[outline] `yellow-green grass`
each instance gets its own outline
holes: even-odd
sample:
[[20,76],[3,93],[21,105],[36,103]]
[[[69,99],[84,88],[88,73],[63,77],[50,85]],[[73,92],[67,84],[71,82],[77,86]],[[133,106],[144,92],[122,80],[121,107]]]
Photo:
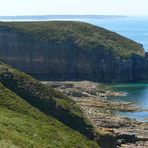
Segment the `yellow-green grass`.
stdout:
[[85,148],[91,148],[99,147],[95,142],[91,141],[79,133],[71,129],[60,122],[56,119],[50,116],[48,116],[41,112],[40,111],[29,104],[24,100],[11,91],[0,84],[0,147],[6,148],[10,147],[11,148],[15,148],[19,147],[24,148],[44,148],[48,147],[55,148],[59,147],[62,148],[67,148],[71,147],[78,148],[76,147]]
[[90,122],[84,117],[83,113],[73,100],[69,98],[61,93],[48,86],[41,83],[30,76],[13,68],[2,63],[0,63],[0,82],[7,88],[8,88],[14,92],[23,99],[25,100],[33,106],[37,108],[41,111],[48,115],[50,115],[56,118],[60,121],[67,125],[71,128],[78,131],[88,137],[88,138],[93,139],[94,137],[94,129]]

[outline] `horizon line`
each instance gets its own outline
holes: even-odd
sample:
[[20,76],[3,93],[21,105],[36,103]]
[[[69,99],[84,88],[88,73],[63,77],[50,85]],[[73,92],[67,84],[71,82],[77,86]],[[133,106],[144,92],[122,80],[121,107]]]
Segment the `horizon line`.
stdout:
[[118,14],[120,15],[116,14],[24,14],[20,15],[0,15],[0,17],[21,17],[36,16],[116,16],[125,17],[140,16],[148,16],[148,15],[130,15]]

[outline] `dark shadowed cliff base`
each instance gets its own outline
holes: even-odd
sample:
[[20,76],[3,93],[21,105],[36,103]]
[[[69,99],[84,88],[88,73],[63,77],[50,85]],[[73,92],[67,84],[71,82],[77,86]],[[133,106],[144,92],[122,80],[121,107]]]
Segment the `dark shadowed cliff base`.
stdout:
[[50,22],[24,22],[0,23],[0,60],[17,68],[41,80],[88,80],[102,82],[121,82],[144,81],[148,80],[148,62],[143,48],[141,44],[135,42],[115,33],[102,28],[98,27],[85,23],[77,22],[72,22],[52,21]]

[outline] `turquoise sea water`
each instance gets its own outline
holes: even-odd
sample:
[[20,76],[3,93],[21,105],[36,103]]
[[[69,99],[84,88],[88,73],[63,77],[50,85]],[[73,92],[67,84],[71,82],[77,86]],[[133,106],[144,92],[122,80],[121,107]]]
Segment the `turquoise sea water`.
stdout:
[[[115,84],[108,86],[112,89],[116,91],[119,91],[127,93],[127,95],[126,96],[110,98],[111,99],[117,101],[117,100],[121,101],[125,101],[134,103],[138,106],[139,106],[144,109],[147,110],[148,110],[148,84],[140,83],[138,84]],[[128,112],[124,113],[120,113],[121,115],[133,118],[141,121],[145,121],[148,122],[148,111],[139,111],[141,112],[136,112],[132,113]]]
[[[71,18],[70,17],[61,19],[61,17],[57,18],[53,17],[50,17],[50,19],[42,17],[34,18],[29,18],[29,20],[26,16],[26,18],[21,18],[23,22],[24,21],[41,21],[60,20],[68,20],[81,21],[93,24],[98,26],[103,27],[110,30],[118,33],[122,35],[138,42],[139,43],[143,44],[145,51],[147,51],[148,53],[148,17],[101,17],[99,18],[98,16],[97,18],[93,17],[88,17],[82,18],[84,17],[79,18],[75,17]],[[116,84],[114,85],[110,85],[111,88],[115,90],[125,92],[127,93],[127,96],[121,97],[115,97],[114,100],[118,100],[132,102],[136,103],[138,105],[143,108],[148,109],[148,84]],[[126,113],[121,113],[122,115],[134,118],[138,120],[146,121],[148,122],[148,118],[147,121],[146,119],[148,116],[148,112],[144,111],[146,112]],[[5,21],[20,21],[20,19],[17,20],[16,18],[12,20],[5,18]]]

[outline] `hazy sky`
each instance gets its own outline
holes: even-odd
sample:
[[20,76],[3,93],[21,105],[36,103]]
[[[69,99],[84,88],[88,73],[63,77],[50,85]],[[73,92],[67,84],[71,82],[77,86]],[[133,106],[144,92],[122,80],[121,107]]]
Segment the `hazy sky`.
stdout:
[[148,17],[148,0],[0,0],[0,15],[30,15],[57,14],[93,14],[120,15],[147,15]]

